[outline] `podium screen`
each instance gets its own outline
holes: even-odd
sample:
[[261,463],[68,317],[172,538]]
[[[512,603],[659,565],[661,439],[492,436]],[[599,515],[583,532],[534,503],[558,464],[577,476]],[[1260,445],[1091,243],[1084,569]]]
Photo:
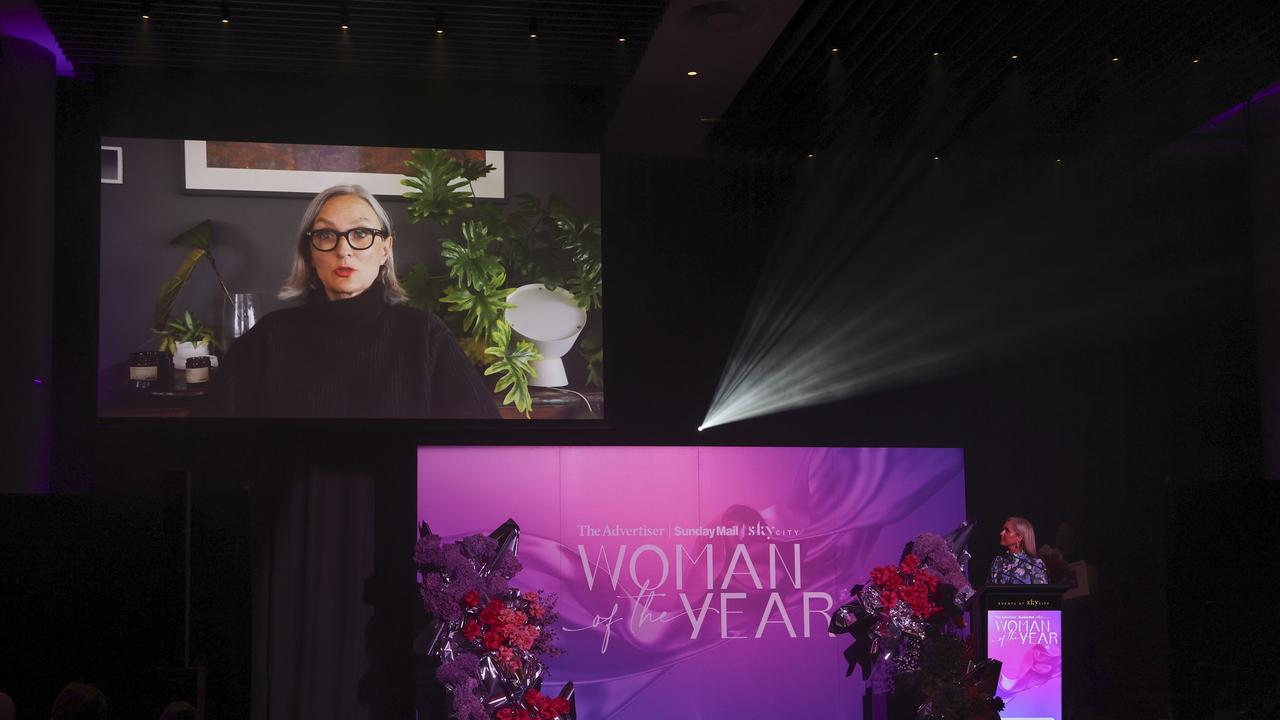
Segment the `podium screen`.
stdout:
[[1000,713],[1003,720],[1061,720],[1062,696],[1062,633],[1061,610],[989,610],[987,614],[987,634],[988,656],[1003,663],[996,694],[1005,702],[1005,710]]

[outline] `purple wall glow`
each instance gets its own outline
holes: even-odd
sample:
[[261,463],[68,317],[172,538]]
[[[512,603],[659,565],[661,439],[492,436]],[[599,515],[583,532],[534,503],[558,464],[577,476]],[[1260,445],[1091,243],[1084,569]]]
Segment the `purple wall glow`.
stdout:
[[922,531],[946,532],[964,519],[963,455],[959,449],[714,448],[667,447],[420,447],[417,514],[448,540],[472,533],[487,533],[511,516],[523,527],[519,556],[525,568],[512,584],[559,594],[561,656],[552,660],[552,691],[568,680],[575,682],[580,717],[625,720],[668,716],[675,707],[684,718],[811,717],[860,719],[862,683],[846,676],[842,653],[849,639],[826,634],[830,611],[874,566],[896,561],[905,542]]
[[0,34],[27,40],[42,46],[52,54],[55,60],[56,75],[69,77],[74,75],[74,68],[65,56],[47,24],[34,5],[18,3],[11,6],[0,6]]

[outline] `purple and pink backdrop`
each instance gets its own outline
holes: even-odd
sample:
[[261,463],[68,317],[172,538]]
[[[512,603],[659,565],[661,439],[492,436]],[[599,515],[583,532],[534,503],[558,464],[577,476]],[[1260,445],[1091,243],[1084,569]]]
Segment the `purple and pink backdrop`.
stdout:
[[551,661],[551,691],[570,679],[575,683],[580,718],[629,720],[673,716],[711,720],[768,717],[860,718],[863,687],[858,675],[845,678],[847,636],[831,637],[826,630],[832,608],[844,602],[852,584],[864,581],[871,567],[897,561],[903,545],[920,531],[948,532],[965,518],[962,451],[952,449],[682,447],[423,447],[418,450],[418,516],[446,539],[491,531],[510,516],[522,526],[519,557],[525,567],[512,585],[559,594],[559,644],[566,652]]

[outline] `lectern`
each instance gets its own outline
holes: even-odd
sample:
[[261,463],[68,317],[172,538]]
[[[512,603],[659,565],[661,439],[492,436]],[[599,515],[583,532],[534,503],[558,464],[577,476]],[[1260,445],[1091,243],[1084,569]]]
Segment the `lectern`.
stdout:
[[1006,703],[1001,715],[1002,720],[1062,720],[1064,716],[1063,699],[1063,647],[1066,640],[1063,623],[1063,596],[1068,588],[1060,586],[1034,585],[993,586],[980,590],[972,606],[973,632],[977,642],[978,656],[998,660],[1002,663],[996,694]]

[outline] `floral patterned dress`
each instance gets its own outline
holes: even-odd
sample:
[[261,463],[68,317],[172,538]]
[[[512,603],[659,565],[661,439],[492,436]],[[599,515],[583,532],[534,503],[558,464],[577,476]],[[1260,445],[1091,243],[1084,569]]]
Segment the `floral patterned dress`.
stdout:
[[1013,553],[1006,551],[993,559],[987,581],[988,585],[1014,585],[1047,584],[1047,572],[1045,564],[1040,558],[1032,557],[1025,552]]

